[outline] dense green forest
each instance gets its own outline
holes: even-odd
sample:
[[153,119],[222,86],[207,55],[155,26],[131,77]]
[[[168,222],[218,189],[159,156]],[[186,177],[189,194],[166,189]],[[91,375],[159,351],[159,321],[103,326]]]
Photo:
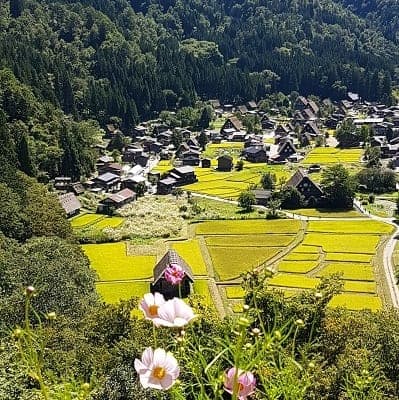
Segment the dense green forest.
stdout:
[[331,0],[251,1],[144,1],[140,2],[87,0],[83,1],[64,1],[12,0],[11,15],[8,1],[0,4],[0,66],[9,68],[22,83],[29,85],[38,99],[47,101],[77,118],[95,118],[103,125],[112,115],[122,118],[124,128],[130,128],[141,118],[146,118],[163,109],[192,104],[198,96],[232,101],[259,99],[268,92],[281,91],[288,93],[295,90],[305,95],[314,94],[326,97],[342,98],[348,90],[359,92],[366,99],[390,102],[390,92],[399,58],[399,51],[393,42],[385,38],[376,26],[356,16]]
[[387,38],[396,42],[399,43],[399,3],[395,0],[364,0],[360,1],[354,0],[340,0],[338,1],[359,16],[367,19],[371,25],[381,30]]

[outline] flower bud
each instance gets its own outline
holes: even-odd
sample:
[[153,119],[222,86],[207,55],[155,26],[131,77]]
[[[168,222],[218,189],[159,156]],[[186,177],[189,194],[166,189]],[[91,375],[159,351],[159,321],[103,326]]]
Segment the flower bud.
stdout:
[[302,319],[298,319],[295,321],[295,325],[299,327],[304,327],[304,325],[305,325],[303,320]]
[[274,333],[274,337],[278,340],[281,340],[282,336],[281,332],[278,330],[277,329]]
[[243,310],[246,311],[248,311],[250,309],[249,305],[245,304],[243,306]]
[[26,296],[32,296],[34,294],[35,290],[36,289],[32,286],[28,286],[27,288],[26,286],[25,292]]
[[257,337],[258,336],[259,336],[261,332],[259,328],[253,328],[252,331],[253,335]]
[[56,318],[56,313],[54,312],[49,312],[46,316],[48,320],[55,320]]
[[248,319],[244,317],[240,317],[238,321],[238,324],[243,327],[247,327],[251,324],[250,323],[249,319]]
[[21,337],[22,333],[22,330],[19,328],[18,328],[14,330],[13,335],[14,338],[18,338]]
[[315,298],[317,299],[321,299],[323,296],[324,295],[320,292],[316,292],[315,294]]
[[308,366],[310,369],[314,369],[315,367],[315,366],[314,362],[310,362],[309,361]]
[[81,386],[84,391],[89,391],[90,389],[90,384],[86,382],[81,385]]

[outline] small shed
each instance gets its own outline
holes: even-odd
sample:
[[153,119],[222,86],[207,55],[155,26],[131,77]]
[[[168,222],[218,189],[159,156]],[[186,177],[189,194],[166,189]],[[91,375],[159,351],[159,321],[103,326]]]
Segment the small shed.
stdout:
[[233,167],[233,159],[231,156],[227,155],[222,155],[217,159],[218,163],[218,168],[216,168],[220,171],[231,171]]
[[210,168],[211,166],[211,160],[209,158],[205,158],[201,160],[201,167],[204,168]]
[[[166,299],[170,299],[174,297],[179,297],[180,293],[183,298],[188,296],[191,292],[191,285],[194,281],[194,279],[192,271],[188,264],[181,258],[177,252],[173,250],[169,250],[156,265],[153,270],[154,279],[150,287],[151,293],[160,292]],[[165,271],[171,264],[179,265],[184,270],[185,274],[182,282],[179,286],[170,284],[164,277]]]
[[257,189],[253,190],[252,191],[252,192],[255,196],[257,206],[258,205],[267,206],[268,203],[272,196],[272,194],[271,190]]

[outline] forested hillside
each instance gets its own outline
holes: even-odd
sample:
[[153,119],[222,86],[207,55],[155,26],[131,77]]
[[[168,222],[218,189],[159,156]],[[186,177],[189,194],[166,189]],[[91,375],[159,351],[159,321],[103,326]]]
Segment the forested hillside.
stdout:
[[340,0],[341,3],[360,17],[367,18],[374,27],[378,27],[384,34],[388,38],[399,44],[399,3],[395,0],[365,0],[361,1],[353,0]]
[[8,1],[0,4],[0,65],[11,69],[21,82],[30,86],[38,99],[47,101],[77,118],[95,118],[102,124],[108,122],[110,115],[122,118],[124,129],[132,127],[141,118],[146,118],[163,109],[191,104],[199,96],[205,98],[217,97],[229,101],[259,98],[272,91],[290,92],[295,90],[301,93],[340,98],[349,90],[357,91],[365,98],[390,102],[391,81],[399,58],[398,48],[371,25],[330,0],[242,1],[144,1],[140,2],[87,0],[83,1],[62,1],[12,0],[11,15]]

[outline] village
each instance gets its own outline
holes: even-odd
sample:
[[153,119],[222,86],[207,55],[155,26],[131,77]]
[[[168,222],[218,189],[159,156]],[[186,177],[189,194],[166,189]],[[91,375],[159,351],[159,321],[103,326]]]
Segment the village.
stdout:
[[[334,104],[328,98],[317,104],[314,100],[299,96],[293,105],[292,117],[281,116],[277,107],[269,113],[260,111],[256,102],[251,101],[244,105],[221,104],[219,100],[210,100],[215,120],[214,127],[197,132],[184,128],[172,128],[159,120],[145,122],[135,128],[130,136],[126,135],[112,123],[107,125],[102,143],[97,146],[98,156],[95,175],[83,182],[73,182],[67,177],[56,177],[53,183],[54,188],[60,195],[60,201],[69,218],[77,214],[82,206],[79,198],[86,193],[93,194],[98,201],[96,212],[110,214],[146,193],[164,195],[173,193],[176,189],[198,182],[196,171],[200,168],[211,168],[216,171],[227,172],[241,168],[235,164],[238,159],[253,164],[274,166],[283,165],[296,165],[300,172],[284,183],[296,187],[307,198],[322,195],[318,186],[308,175],[322,171],[319,164],[304,165],[300,164],[313,147],[338,148],[340,144],[334,136],[335,130],[346,121],[351,121],[355,129],[366,127],[372,132],[368,146],[379,148],[385,166],[389,163],[394,169],[399,166],[399,107],[365,102],[356,93],[348,93],[348,99]],[[250,115],[259,121],[259,129],[252,133],[243,125],[242,118]],[[260,188],[253,188],[258,204],[266,205],[271,193]],[[214,159],[207,157],[205,151],[208,143],[221,149]],[[355,137],[350,144],[351,148],[363,148],[367,145]],[[241,149],[239,154],[228,154],[228,143]],[[171,167],[157,171],[156,167],[160,162]],[[177,144],[174,135],[180,137]]]

